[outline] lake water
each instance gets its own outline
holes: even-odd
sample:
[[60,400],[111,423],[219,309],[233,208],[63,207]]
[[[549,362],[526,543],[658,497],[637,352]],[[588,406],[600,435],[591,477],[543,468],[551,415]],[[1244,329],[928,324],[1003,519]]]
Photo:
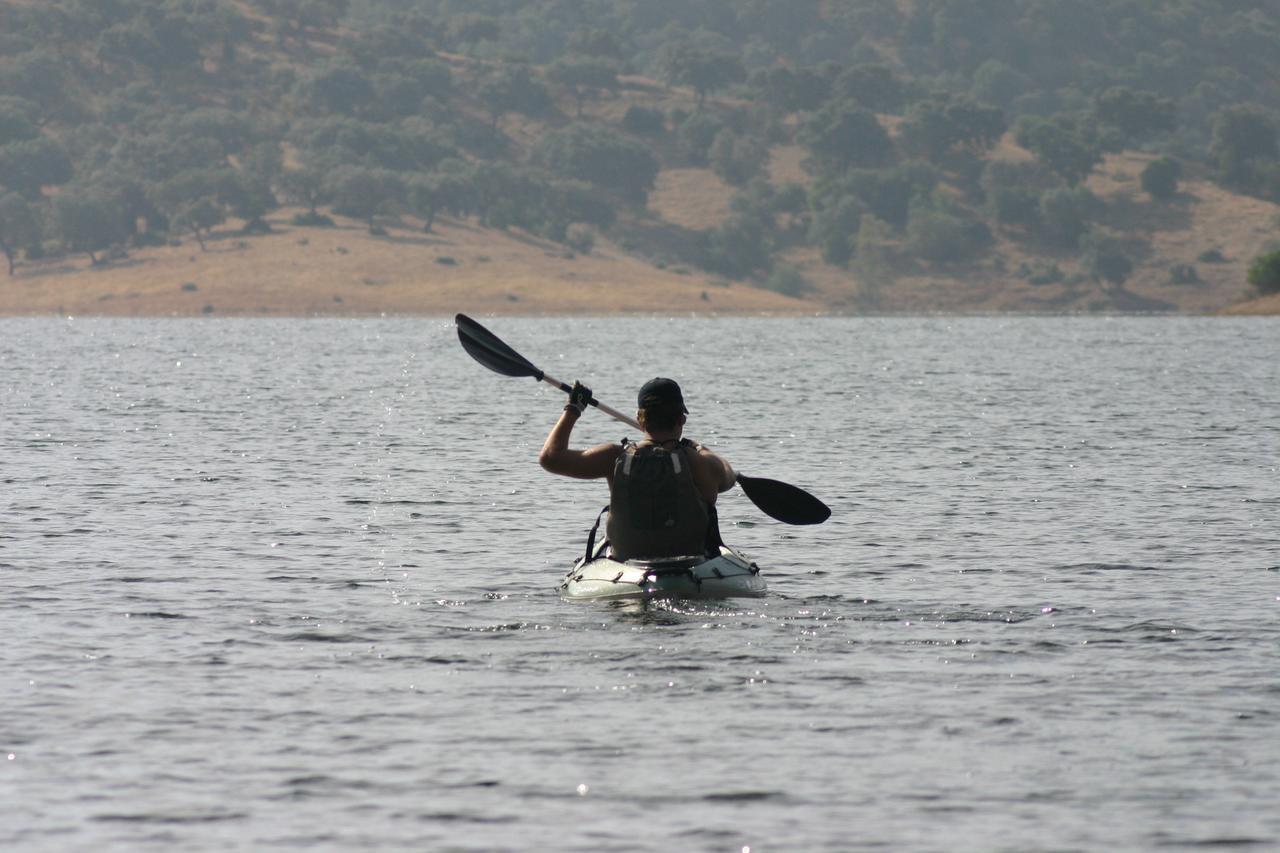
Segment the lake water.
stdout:
[[[1280,845],[1280,330],[1279,319],[492,319],[481,320],[550,374],[589,383],[603,401],[628,411],[637,386],[658,373],[681,380],[691,412],[688,433],[721,450],[743,473],[793,482],[824,498],[834,515],[824,526],[792,529],[764,517],[736,490],[721,498],[723,533],[765,568],[770,597],[748,602],[640,608],[562,603],[554,590],[606,496],[603,484],[555,478],[539,470],[535,455],[564,398],[544,384],[492,375],[462,353],[450,320],[0,320],[0,841],[2,850],[679,850],[704,851],[1277,849]],[[574,435],[579,444],[619,439],[629,431],[592,410]]]

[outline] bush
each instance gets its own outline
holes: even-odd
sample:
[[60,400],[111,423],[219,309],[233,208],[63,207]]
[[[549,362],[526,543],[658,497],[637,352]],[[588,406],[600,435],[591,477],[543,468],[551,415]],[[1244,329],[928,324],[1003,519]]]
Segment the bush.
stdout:
[[1082,254],[1081,261],[1081,269],[1095,282],[1105,282],[1116,287],[1121,287],[1134,270],[1134,263],[1118,241],[1094,235],[1090,235],[1081,241]]
[[291,225],[303,227],[330,227],[334,226],[334,220],[327,215],[316,212],[295,213],[290,219]]
[[659,110],[632,105],[628,108],[622,120],[622,127],[629,132],[639,135],[660,135],[664,133],[666,128],[664,114]]
[[706,165],[710,148],[716,137],[725,126],[719,119],[704,111],[699,111],[680,122],[677,128],[677,136],[681,149],[694,165]]
[[1195,266],[1190,264],[1177,263],[1172,265],[1170,269],[1170,283],[1180,285],[1200,284],[1201,280]]
[[1261,294],[1265,295],[1280,293],[1280,249],[1272,251],[1255,257],[1251,263],[1247,276],[1248,283],[1252,286]]
[[912,206],[907,226],[907,248],[909,252],[927,260],[945,262],[962,260],[975,256],[989,247],[992,242],[992,235],[984,223],[962,212],[921,204]]
[[1075,187],[1050,190],[1042,195],[1039,202],[1039,217],[1042,235],[1057,245],[1074,248],[1085,233],[1099,205],[1098,199],[1085,187]]
[[726,183],[735,186],[743,186],[761,174],[768,162],[769,156],[768,150],[754,139],[736,134],[726,128],[718,133],[710,149],[709,156],[713,172]]
[[579,223],[574,223],[567,228],[565,242],[572,250],[585,255],[590,253],[594,247],[594,231],[590,226]]
[[1047,265],[1042,265],[1037,269],[1027,268],[1027,283],[1040,288],[1046,284],[1056,284],[1062,281],[1062,272],[1054,261],[1050,261]]
[[781,294],[794,297],[799,296],[810,289],[810,285],[798,268],[790,264],[780,263],[775,265],[765,283],[765,287]]
[[586,124],[574,124],[545,134],[539,142],[535,154],[537,161],[559,175],[583,181],[615,192],[630,202],[644,204],[660,170],[658,161],[645,145],[616,131]]
[[1224,263],[1228,260],[1218,247],[1204,251],[1197,256],[1197,260],[1202,263]]
[[1141,173],[1140,180],[1142,189],[1154,198],[1164,200],[1171,198],[1177,193],[1179,179],[1181,172],[1180,162],[1167,157],[1162,157],[1148,163]]

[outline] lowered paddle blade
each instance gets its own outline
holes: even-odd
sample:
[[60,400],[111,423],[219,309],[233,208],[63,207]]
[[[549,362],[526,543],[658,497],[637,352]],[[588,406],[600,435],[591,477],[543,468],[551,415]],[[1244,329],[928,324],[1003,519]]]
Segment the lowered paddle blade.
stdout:
[[785,523],[795,525],[807,525],[820,524],[829,518],[830,510],[824,503],[804,490],[790,484],[770,479],[751,477],[739,474],[736,480],[746,495],[758,508],[771,517]]
[[464,349],[477,361],[491,370],[503,375],[515,377],[532,377],[540,381],[543,379],[543,372],[479,323],[460,312],[455,318],[460,342]]

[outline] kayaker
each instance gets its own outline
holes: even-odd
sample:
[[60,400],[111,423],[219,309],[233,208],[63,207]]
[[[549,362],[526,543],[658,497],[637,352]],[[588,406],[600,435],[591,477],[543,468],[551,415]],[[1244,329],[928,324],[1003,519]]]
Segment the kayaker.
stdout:
[[549,433],[538,459],[543,468],[553,473],[580,479],[607,479],[611,490],[607,533],[612,555],[617,559],[650,559],[714,553],[720,542],[715,510],[716,495],[733,487],[737,475],[728,461],[706,448],[682,437],[688,413],[679,385],[672,379],[656,378],[644,384],[638,394],[637,421],[646,433],[640,441],[602,444],[582,451],[569,448],[572,429],[592,398],[590,389],[576,381],[565,409]]

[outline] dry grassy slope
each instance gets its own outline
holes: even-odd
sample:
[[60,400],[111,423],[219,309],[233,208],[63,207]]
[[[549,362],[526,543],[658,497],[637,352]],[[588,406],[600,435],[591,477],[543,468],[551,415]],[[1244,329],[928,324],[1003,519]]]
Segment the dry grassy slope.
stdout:
[[[1229,192],[1205,180],[1186,180],[1177,199],[1156,203],[1140,190],[1138,178],[1149,157],[1132,152],[1108,157],[1089,182],[1089,187],[1106,202],[1107,212],[1100,224],[1102,231],[1127,243],[1137,262],[1131,278],[1119,293],[1094,283],[1033,285],[1017,274],[1018,266],[1057,263],[1065,277],[1078,270],[1077,253],[1037,246],[1001,233],[990,256],[974,263],[941,265],[911,264],[899,269],[896,281],[880,288],[875,304],[860,297],[856,273],[824,264],[815,249],[790,250],[785,259],[799,266],[816,289],[807,299],[827,310],[931,311],[982,312],[1133,311],[1163,310],[1190,313],[1214,313],[1230,309],[1268,313],[1278,308],[1273,300],[1253,301],[1244,277],[1250,260],[1280,236],[1280,206]],[[706,168],[664,170],[650,204],[662,218],[690,229],[713,227],[725,218],[733,191]],[[800,165],[804,152],[794,145],[775,148],[769,170],[773,182],[808,181]],[[1173,284],[1169,269],[1175,264],[1195,265],[1200,283]],[[1006,159],[1027,159],[1029,155],[1006,138],[995,153]],[[1198,262],[1201,253],[1216,248],[1227,260],[1218,264]]]
[[518,233],[498,232],[451,220],[440,221],[432,235],[410,227],[389,229],[388,237],[371,237],[363,225],[340,220],[338,228],[291,228],[286,211],[272,220],[276,233],[244,239],[228,233],[216,236],[204,253],[195,242],[137,252],[129,258],[92,269],[83,256],[20,266],[16,278],[0,278],[0,314],[212,315],[410,314],[493,313],[711,313],[794,314],[813,310],[813,306],[766,291],[739,285],[713,286],[702,277],[659,271],[603,242],[589,255],[570,256],[562,246]]
[[[714,227],[727,215],[733,190],[706,168],[671,168],[660,174],[648,208],[659,227],[646,223],[649,239],[637,241],[647,258],[630,255],[604,240],[591,255],[568,259],[563,247],[523,235],[485,230],[470,223],[443,221],[434,235],[422,235],[408,225],[378,239],[353,222],[336,229],[296,229],[285,226],[287,211],[275,219],[277,234],[240,239],[228,233],[213,241],[206,253],[188,239],[182,246],[138,251],[124,261],[93,269],[80,257],[20,266],[18,277],[0,281],[0,314],[239,314],[514,313],[706,312],[795,313],[818,311],[961,312],[1015,312],[1154,309],[1201,313],[1224,310],[1248,297],[1243,274],[1250,259],[1277,233],[1275,205],[1234,195],[1204,181],[1186,181],[1181,197],[1170,204],[1152,204],[1136,186],[1143,156],[1110,157],[1089,184],[1110,203],[1112,233],[1144,248],[1133,277],[1120,294],[1090,284],[1033,286],[1014,273],[1020,264],[1056,260],[1065,274],[1075,271],[1075,252],[1054,254],[998,235],[994,253],[975,264],[936,266],[917,264],[898,271],[898,279],[880,289],[878,301],[867,301],[853,272],[824,264],[814,249],[793,250],[785,259],[799,266],[815,287],[803,300],[790,299],[741,282],[725,286],[681,265],[664,271],[651,263],[665,254],[655,239],[688,241],[690,233]],[[616,125],[632,104],[668,111],[695,108],[693,92],[627,76],[619,96],[588,101],[583,118]],[[807,182],[799,146],[781,146],[774,150],[769,173],[774,182]],[[1193,263],[1200,252],[1217,247],[1228,259],[1223,264],[1196,264],[1203,283],[1191,286],[1168,283],[1172,263]],[[501,124],[523,159],[547,125],[509,114]],[[477,73],[483,64],[460,57],[445,57],[460,77]],[[1006,138],[994,155],[1013,159],[1029,156]],[[1266,313],[1280,311],[1274,298],[1232,310]],[[271,54],[281,48],[260,32],[253,48]],[[561,97],[556,125],[572,119],[573,103]],[[292,45],[301,57],[328,45]],[[437,263],[440,256],[453,257],[455,265]]]

